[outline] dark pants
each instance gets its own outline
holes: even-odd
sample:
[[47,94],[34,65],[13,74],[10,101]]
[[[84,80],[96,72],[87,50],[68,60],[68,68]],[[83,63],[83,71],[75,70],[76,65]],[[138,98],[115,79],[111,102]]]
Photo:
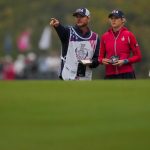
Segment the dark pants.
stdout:
[[135,74],[134,72],[128,72],[130,73],[125,73],[114,75],[107,75],[106,74],[105,79],[136,79]]

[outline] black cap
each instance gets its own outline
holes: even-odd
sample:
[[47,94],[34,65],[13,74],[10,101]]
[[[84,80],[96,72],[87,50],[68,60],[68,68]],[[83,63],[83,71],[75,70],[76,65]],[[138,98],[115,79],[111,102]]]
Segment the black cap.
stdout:
[[122,11],[118,10],[113,10],[108,16],[108,18],[112,18],[110,17],[115,16],[119,18],[125,18],[124,13]]
[[73,16],[81,15],[82,16],[90,16],[90,11],[86,8],[80,8],[76,10],[73,14]]

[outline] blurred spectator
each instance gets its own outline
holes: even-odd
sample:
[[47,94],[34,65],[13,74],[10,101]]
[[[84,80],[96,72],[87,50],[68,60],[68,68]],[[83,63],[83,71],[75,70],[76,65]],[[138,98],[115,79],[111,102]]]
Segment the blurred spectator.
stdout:
[[58,79],[58,69],[60,65],[60,58],[56,55],[52,55],[48,57],[47,57],[46,61],[48,65],[48,68],[50,73],[50,77],[53,79]]
[[51,36],[51,28],[48,26],[47,25],[44,29],[39,42],[39,49],[44,50],[48,50],[51,46],[51,39],[52,41]]
[[44,56],[40,56],[38,60],[38,71],[40,80],[42,78],[48,78],[48,65],[46,61],[46,57]]
[[4,52],[6,55],[10,55],[12,51],[12,38],[10,34],[8,33],[7,33],[4,38]]
[[5,80],[14,80],[15,78],[15,72],[13,63],[12,58],[11,56],[6,56],[4,60],[3,68],[2,73],[2,78]]
[[17,79],[24,79],[25,78],[24,74],[25,66],[25,56],[21,54],[19,55],[18,56],[14,63],[14,67],[16,78]]
[[32,31],[31,28],[28,28],[20,34],[17,40],[17,46],[20,52],[25,52],[31,48],[30,38],[31,36]]
[[39,78],[42,79],[58,79],[58,70],[59,62],[60,60],[58,56],[40,56],[38,60],[38,70]]
[[29,79],[37,79],[38,75],[37,74],[38,69],[37,71],[38,68],[37,63],[37,57],[35,53],[31,52],[29,53],[28,53],[25,61],[26,65],[25,70],[25,77]]

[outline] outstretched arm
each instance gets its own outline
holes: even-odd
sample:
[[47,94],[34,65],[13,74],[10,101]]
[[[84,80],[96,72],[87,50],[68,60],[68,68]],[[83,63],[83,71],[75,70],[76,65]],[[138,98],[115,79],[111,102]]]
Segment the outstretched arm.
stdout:
[[59,20],[55,18],[51,18],[50,22],[50,26],[54,27],[62,43],[67,43],[69,38],[69,34],[70,32],[68,27],[63,27],[65,26],[61,25]]

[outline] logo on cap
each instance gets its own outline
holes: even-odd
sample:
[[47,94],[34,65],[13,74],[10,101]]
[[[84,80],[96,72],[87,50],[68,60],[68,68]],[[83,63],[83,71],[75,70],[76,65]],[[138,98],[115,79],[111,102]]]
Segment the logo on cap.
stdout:
[[124,18],[124,13],[122,11],[118,10],[113,10],[109,15],[108,17],[111,18],[113,16],[119,17],[120,18]]
[[73,14],[73,16],[81,15],[82,16],[90,16],[90,13],[88,9],[86,8],[80,8],[76,10]]

